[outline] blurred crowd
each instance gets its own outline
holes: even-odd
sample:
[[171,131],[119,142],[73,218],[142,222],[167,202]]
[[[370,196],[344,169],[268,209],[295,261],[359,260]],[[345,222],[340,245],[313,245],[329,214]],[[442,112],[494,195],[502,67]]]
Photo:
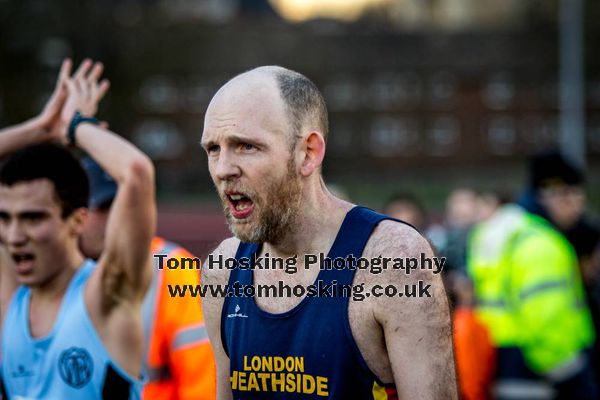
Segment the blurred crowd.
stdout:
[[[481,191],[468,187],[457,188],[448,195],[444,216],[438,219],[430,213],[412,193],[399,193],[390,198],[383,209],[385,214],[411,224],[429,240],[438,256],[446,259],[443,276],[453,313],[455,356],[461,394],[464,399],[532,400],[537,399],[600,399],[600,348],[597,336],[600,326],[600,226],[586,211],[585,176],[579,168],[555,151],[537,154],[530,159],[527,182],[520,193]],[[151,285],[142,305],[142,319],[145,339],[143,374],[146,379],[144,398],[212,399],[215,395],[215,367],[199,301],[195,297],[177,298],[169,297],[165,289],[171,285],[198,285],[198,271],[174,271],[155,268]],[[93,159],[84,158],[81,163],[90,180],[89,218],[82,228],[78,244],[83,255],[98,260],[105,248],[105,233],[118,185]],[[161,237],[153,237],[150,252],[176,258],[192,258],[191,254],[179,245]],[[331,190],[340,197],[347,197],[338,186]],[[17,137],[23,137],[22,127],[12,128]],[[12,260],[0,257],[8,265]]]
[[600,348],[596,334],[600,325],[600,226],[586,211],[585,177],[581,170],[555,150],[533,156],[529,159],[528,180],[520,193],[481,191],[468,187],[455,188],[447,197],[444,217],[437,218],[426,210],[419,199],[410,193],[399,193],[388,200],[383,211],[387,214],[411,224],[427,237],[440,257],[445,257],[444,281],[453,307],[455,352],[461,395],[466,399],[598,399],[600,395],[596,386],[600,380]]

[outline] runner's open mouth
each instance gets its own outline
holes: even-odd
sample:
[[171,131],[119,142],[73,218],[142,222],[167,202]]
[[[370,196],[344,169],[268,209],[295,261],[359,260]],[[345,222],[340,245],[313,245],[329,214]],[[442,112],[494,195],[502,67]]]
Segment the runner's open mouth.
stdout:
[[244,193],[231,191],[226,191],[225,193],[230,213],[234,218],[238,220],[242,220],[250,216],[253,212],[254,208],[254,204],[253,200]]
[[13,253],[12,256],[13,259],[16,264],[20,264],[20,263],[28,261],[32,261],[34,259],[34,255],[30,253],[25,253],[19,252],[21,253]]
[[227,197],[229,201],[233,208],[237,211],[244,211],[250,208],[253,204],[252,200],[243,194],[237,193],[232,194],[228,194]]

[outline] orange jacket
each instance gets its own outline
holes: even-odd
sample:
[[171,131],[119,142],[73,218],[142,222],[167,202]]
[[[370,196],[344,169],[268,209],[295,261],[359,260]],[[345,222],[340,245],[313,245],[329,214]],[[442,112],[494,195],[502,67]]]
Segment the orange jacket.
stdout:
[[476,317],[472,309],[458,307],[454,313],[454,339],[456,363],[457,367],[459,388],[463,400],[484,400],[490,398],[490,388],[494,373],[495,361],[495,349],[492,344],[490,336],[486,328]]
[[[199,285],[199,269],[172,269],[164,268],[160,271],[156,261],[153,281],[144,301],[142,316],[146,338],[145,371],[148,380],[143,390],[143,400],[212,400],[216,398],[216,370],[213,353],[207,335],[201,308],[200,298],[189,295],[182,297],[171,297],[167,285]],[[188,252],[179,246],[156,237],[152,240],[152,254],[168,254],[168,258],[194,257]]]

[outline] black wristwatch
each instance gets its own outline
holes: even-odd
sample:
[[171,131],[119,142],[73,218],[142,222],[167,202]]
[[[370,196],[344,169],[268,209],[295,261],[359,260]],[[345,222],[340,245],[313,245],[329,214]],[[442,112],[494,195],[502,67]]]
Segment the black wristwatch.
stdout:
[[96,118],[92,117],[86,117],[82,116],[78,110],[74,115],[69,125],[67,134],[68,144],[71,146],[75,146],[76,142],[76,129],[79,124],[83,122],[91,123],[97,125],[99,122]]

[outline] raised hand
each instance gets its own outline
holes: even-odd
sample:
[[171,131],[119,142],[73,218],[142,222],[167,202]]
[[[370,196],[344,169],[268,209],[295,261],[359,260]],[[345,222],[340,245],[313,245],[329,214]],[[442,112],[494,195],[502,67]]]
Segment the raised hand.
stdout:
[[[72,61],[66,58],[62,64],[54,91],[40,114],[29,120],[0,130],[0,158],[21,148],[36,143],[51,141],[68,144],[67,135],[68,126],[77,110],[84,116],[91,117],[96,113],[99,101],[103,98],[109,88],[109,84],[107,80],[98,81],[103,71],[102,63],[94,63],[89,59],[84,61],[71,78]],[[107,123],[100,123],[100,127],[107,128]]]
[[65,59],[62,64],[57,80],[55,88],[50,98],[45,105],[41,113],[32,120],[32,125],[39,130],[41,134],[51,136],[56,132],[57,125],[60,119],[61,111],[67,97],[67,93],[66,82],[69,77],[72,65],[71,59]]
[[103,71],[103,65],[99,62],[94,62],[86,58],[81,64],[72,77],[65,80],[66,89],[68,93],[60,114],[60,119],[59,128],[61,141],[65,141],[68,127],[76,112],[80,112],[80,114],[87,117],[91,117],[96,114],[99,103],[106,93],[110,85],[108,79],[99,80]]
[[62,112],[63,118],[70,120],[75,112],[78,111],[83,115],[87,117],[91,117],[95,115],[99,103],[106,93],[109,87],[109,82],[106,78],[99,82],[98,81],[103,71],[103,65],[99,62],[94,63],[90,60],[86,58],[82,63],[71,79],[67,79],[66,83],[68,90],[68,96]]

